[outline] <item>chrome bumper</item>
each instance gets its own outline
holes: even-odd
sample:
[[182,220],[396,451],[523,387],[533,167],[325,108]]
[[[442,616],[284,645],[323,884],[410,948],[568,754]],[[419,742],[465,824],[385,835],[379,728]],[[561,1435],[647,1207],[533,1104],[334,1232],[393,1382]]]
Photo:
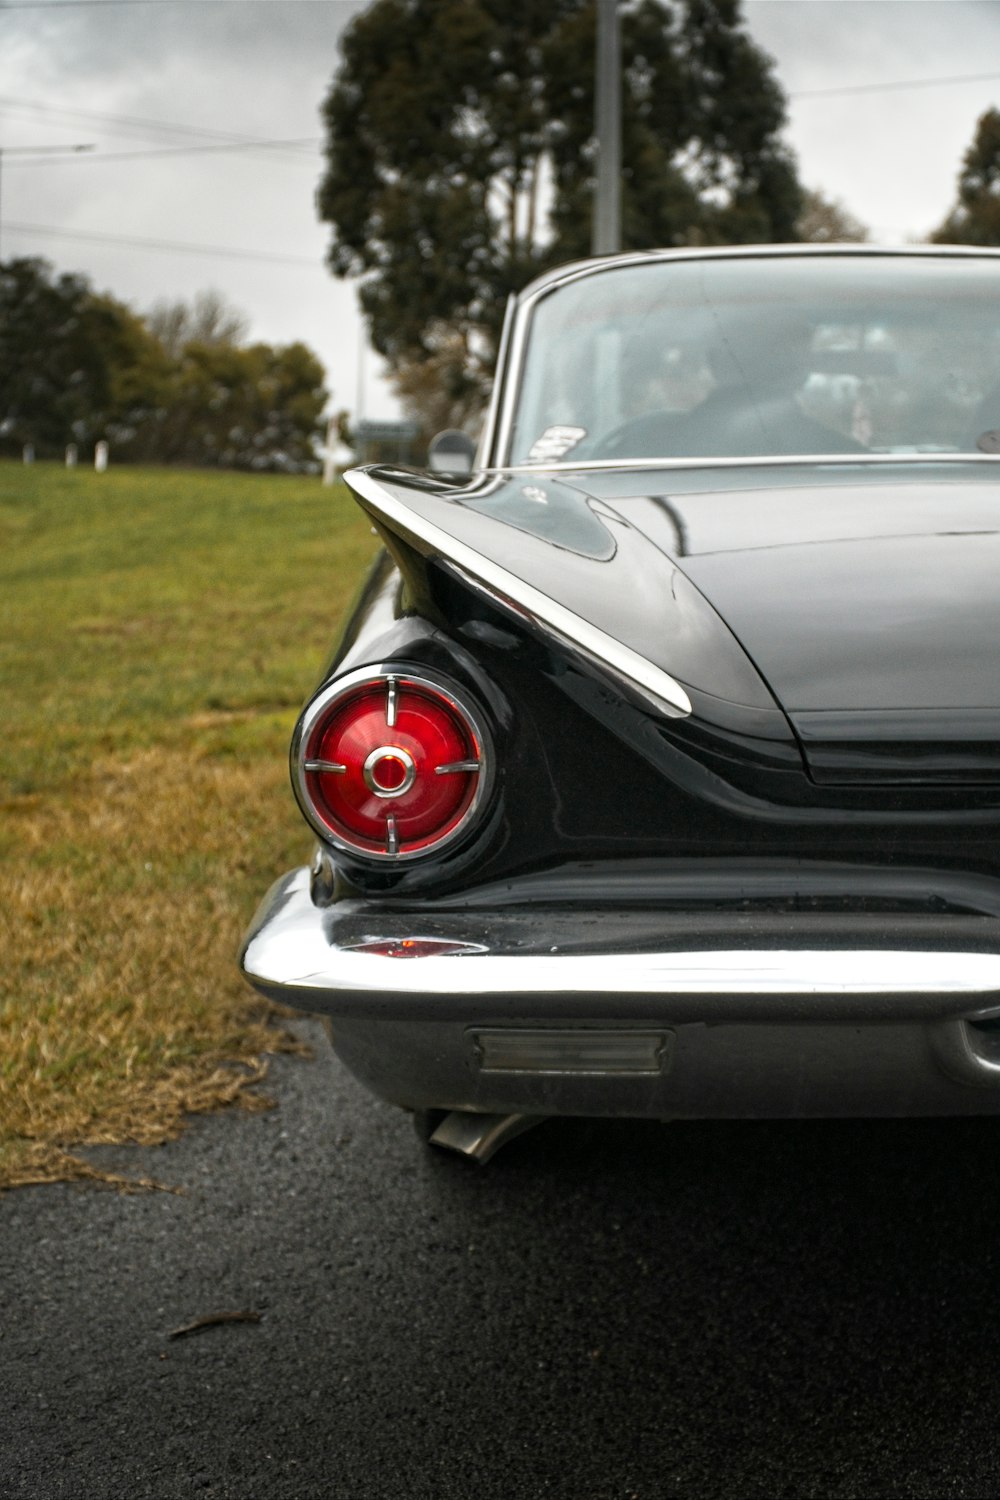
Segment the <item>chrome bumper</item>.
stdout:
[[[412,1107],[668,1116],[958,1113],[1000,1111],[1000,1038],[969,1023],[1000,1015],[1000,954],[956,948],[945,951],[900,947],[705,946],[653,945],[647,940],[611,950],[596,913],[534,913],[534,939],[508,914],[458,910],[418,919],[366,904],[313,905],[307,868],[281,878],[264,899],[247,934],[240,962],[248,982],[272,999],[331,1019],[337,1052],[377,1093]],[[663,1037],[656,1066],[605,1072],[544,1062],[535,1067],[484,1067],[483,1034],[534,1027],[580,1036],[589,1027],[616,1036],[638,1027]]]

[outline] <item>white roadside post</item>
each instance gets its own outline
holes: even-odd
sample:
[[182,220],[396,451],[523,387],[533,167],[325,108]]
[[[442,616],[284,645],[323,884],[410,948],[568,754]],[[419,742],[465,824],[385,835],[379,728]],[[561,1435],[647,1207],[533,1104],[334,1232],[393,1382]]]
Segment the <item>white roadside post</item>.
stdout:
[[71,443],[66,446],[65,455],[65,466],[68,468],[76,468],[78,457],[78,449],[76,443]]
[[95,444],[94,465],[95,471],[99,473],[105,472],[108,468],[109,452],[108,443],[104,440],[100,440]]

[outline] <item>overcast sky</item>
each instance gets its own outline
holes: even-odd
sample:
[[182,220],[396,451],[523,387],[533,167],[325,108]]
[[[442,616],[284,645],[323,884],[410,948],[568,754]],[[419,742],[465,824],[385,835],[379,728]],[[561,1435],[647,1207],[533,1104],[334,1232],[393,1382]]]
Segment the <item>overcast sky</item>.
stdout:
[[[319,106],[337,62],[337,36],[360,4],[346,0],[0,0],[0,256],[42,255],[61,269],[83,271],[98,285],[143,311],[158,298],[189,297],[202,287],[216,287],[249,316],[252,336],[279,344],[301,338],[323,358],[337,404],[357,409],[359,330],[353,291],[322,269],[328,231],[315,220],[314,193],[320,170]],[[953,202],[957,170],[981,112],[1000,103],[1000,0],[744,0],[749,28],[774,61],[790,102],[789,138],[804,182],[839,200],[887,243],[927,235]],[[393,415],[396,408],[371,356],[365,362],[364,405],[367,416]],[[97,150],[70,161],[23,149],[93,143]],[[247,149],[247,141],[290,143]]]

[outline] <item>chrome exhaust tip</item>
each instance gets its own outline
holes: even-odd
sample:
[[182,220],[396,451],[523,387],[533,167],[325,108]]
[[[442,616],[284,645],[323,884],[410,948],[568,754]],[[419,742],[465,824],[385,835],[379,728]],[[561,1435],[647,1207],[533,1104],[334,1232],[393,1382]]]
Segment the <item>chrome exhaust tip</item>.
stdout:
[[456,1110],[448,1113],[429,1137],[429,1144],[459,1153],[483,1165],[503,1146],[516,1137],[542,1122],[547,1117],[518,1114],[482,1114]]

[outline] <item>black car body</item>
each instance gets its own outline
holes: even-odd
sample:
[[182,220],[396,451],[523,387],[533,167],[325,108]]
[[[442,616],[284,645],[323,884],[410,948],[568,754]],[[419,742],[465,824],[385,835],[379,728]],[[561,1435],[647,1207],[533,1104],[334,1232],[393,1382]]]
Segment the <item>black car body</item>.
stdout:
[[527,1120],[557,1113],[691,1118],[996,1112],[1000,1093],[1000,256],[984,251],[779,248],[617,256],[567,267],[529,286],[509,310],[493,398],[474,473],[449,478],[376,467],[346,477],[386,543],[292,743],[292,784],[320,843],[314,865],[283,877],[261,905],[244,945],[243,972],[261,992],[330,1018],[336,1051],[374,1091],[411,1110],[452,1112],[436,1138],[481,1154]]

